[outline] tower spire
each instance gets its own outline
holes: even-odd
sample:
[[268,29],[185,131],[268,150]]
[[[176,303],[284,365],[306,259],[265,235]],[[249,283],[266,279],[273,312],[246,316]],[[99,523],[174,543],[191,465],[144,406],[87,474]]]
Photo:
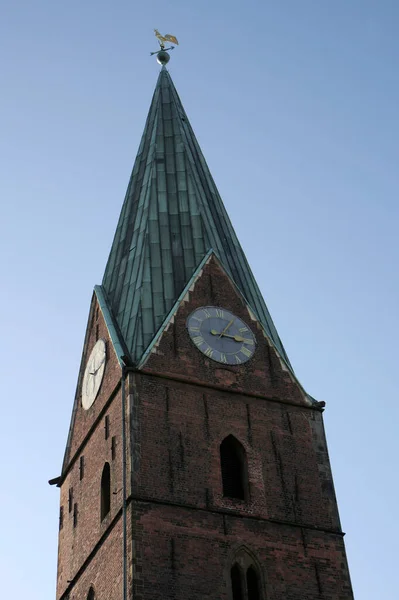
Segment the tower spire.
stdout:
[[169,600],[237,598],[259,599],[273,593],[273,598],[336,598],[353,600],[322,420],[323,403],[314,402],[298,383],[240,245],[168,71],[162,65],[101,286],[94,287],[62,474],[49,482],[61,487],[57,590],[57,600],[72,598],[165,598]]
[[266,334],[289,367],[290,363],[254,277],[247,262],[185,111],[168,71],[163,67],[158,79],[104,275],[102,286],[109,308],[134,363],[138,362],[201,261],[209,251],[213,251],[263,326]]

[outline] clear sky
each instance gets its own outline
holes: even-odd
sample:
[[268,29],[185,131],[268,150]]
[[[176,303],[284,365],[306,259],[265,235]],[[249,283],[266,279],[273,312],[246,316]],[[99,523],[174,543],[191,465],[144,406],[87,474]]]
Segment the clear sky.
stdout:
[[398,275],[399,5],[398,0],[204,0],[86,1],[4,0],[0,12],[0,159],[2,292],[0,296],[2,410],[0,499],[0,571],[3,598],[45,600],[55,599],[59,493],[46,482],[59,474],[68,430],[92,288],[100,283],[159,69],[149,52],[158,49],[152,28],[177,35],[181,45],[173,52],[169,69],[297,375],[309,393],[326,402],[325,425],[356,600],[397,600],[398,472],[397,466],[399,294]]

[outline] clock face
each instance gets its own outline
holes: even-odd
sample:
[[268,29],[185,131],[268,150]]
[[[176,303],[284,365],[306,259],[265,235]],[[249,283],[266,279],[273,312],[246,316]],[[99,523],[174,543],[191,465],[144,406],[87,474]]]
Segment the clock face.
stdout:
[[98,340],[93,348],[88,360],[84,374],[82,386],[82,405],[85,410],[88,410],[92,405],[97,397],[104,373],[106,358],[106,347],[104,339]]
[[256,340],[250,328],[240,319],[224,308],[208,306],[196,309],[187,319],[187,326],[188,332],[193,342],[201,352],[211,359],[223,364],[238,365],[244,363],[252,357],[256,348]]

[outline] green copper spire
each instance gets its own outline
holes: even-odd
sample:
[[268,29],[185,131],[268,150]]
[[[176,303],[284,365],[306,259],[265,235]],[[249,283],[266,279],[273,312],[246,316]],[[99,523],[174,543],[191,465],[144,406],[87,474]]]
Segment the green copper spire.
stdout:
[[289,364],[287,356],[237,238],[179,97],[168,72],[164,65],[159,76],[106,268],[102,285],[109,307],[134,363],[138,362],[201,261],[210,250],[214,252],[256,315],[281,356]]

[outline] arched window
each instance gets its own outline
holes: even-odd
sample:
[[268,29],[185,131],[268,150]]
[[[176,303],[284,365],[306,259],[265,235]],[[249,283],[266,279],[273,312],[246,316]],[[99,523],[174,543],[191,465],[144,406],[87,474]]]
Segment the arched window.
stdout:
[[221,442],[220,450],[221,468],[223,487],[223,496],[241,500],[245,500],[248,496],[247,490],[248,486],[247,479],[247,467],[245,451],[243,447],[234,436],[230,435]]
[[101,479],[101,522],[110,511],[111,499],[111,485],[110,466],[107,461],[104,466]]
[[259,589],[259,585],[258,576],[256,571],[252,565],[247,570],[246,577],[248,600],[260,600]]
[[236,563],[231,570],[231,576],[232,596],[232,600],[243,600],[242,589],[242,581],[241,574],[239,566]]
[[261,571],[260,566],[256,557],[251,550],[242,545],[241,548],[237,549],[232,557],[230,557],[231,563],[229,589],[229,600],[265,600],[265,593],[262,589],[261,579],[260,575]]
[[87,600],[95,600],[95,596],[94,589],[91,587],[89,591],[87,596]]

